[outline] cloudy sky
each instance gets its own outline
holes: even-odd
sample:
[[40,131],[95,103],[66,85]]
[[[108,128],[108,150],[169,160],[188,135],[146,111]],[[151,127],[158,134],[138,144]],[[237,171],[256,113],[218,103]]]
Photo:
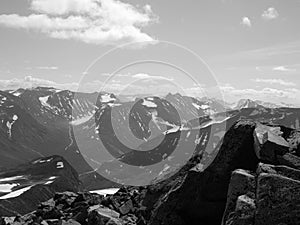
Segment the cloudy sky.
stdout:
[[[94,60],[114,47],[131,42],[154,42],[148,45],[156,50],[146,50],[148,46],[140,45],[132,46],[113,53],[100,63],[91,69],[90,89],[101,86],[111,73],[124,65],[140,58],[160,60],[170,58],[170,64],[180,67],[189,67],[191,74],[200,80],[207,75],[185,54],[171,48],[154,47],[156,42],[161,40],[177,43],[199,55],[208,65],[214,73],[218,86],[224,95],[226,101],[232,102],[240,98],[260,99],[266,101],[291,103],[300,105],[300,13],[300,0],[193,0],[71,0],[0,0],[0,89],[11,89],[19,87],[29,87],[37,85],[76,89],[84,73]],[[149,64],[120,70],[108,87],[116,91],[135,81],[131,87],[143,89],[143,79],[152,77],[152,84],[147,84],[148,89],[159,91],[168,90],[170,83],[180,84],[180,88],[191,94],[197,95],[199,90],[191,83],[183,72],[167,66]],[[157,82],[161,77],[165,78]]]

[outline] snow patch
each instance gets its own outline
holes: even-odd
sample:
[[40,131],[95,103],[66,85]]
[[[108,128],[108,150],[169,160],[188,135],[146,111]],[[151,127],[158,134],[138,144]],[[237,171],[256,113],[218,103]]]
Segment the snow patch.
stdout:
[[76,126],[84,123],[90,120],[93,116],[94,115],[89,115],[85,116],[76,120],[71,121],[71,124]]
[[64,167],[64,166],[63,162],[57,162],[56,167],[57,165],[57,169],[65,168]]
[[45,160],[38,159],[40,160],[35,161],[34,164],[36,163],[40,163],[51,162],[52,160],[52,158]]
[[13,187],[18,186],[18,184],[0,184],[0,192],[9,193],[11,192]]
[[119,189],[120,188],[108,188],[110,189],[106,189],[98,190],[90,191],[90,193],[93,193],[105,196],[108,195],[112,195],[116,193]]
[[53,183],[54,181],[52,179],[51,181],[47,181],[44,185],[48,185]]
[[42,105],[49,108],[51,107],[47,102],[50,96],[47,96],[43,97],[39,97],[39,100]]
[[17,97],[21,95],[23,93],[21,92],[13,92],[12,94]]
[[143,105],[150,108],[156,108],[157,106],[154,102],[150,101],[144,99],[142,105]]
[[23,176],[14,176],[12,177],[2,178],[1,177],[0,182],[5,182],[17,180],[23,178]]
[[201,107],[201,106],[195,103],[192,103],[193,106],[199,110]]
[[18,120],[18,116],[16,115],[15,114],[12,118],[12,119],[11,123],[10,121],[7,121],[6,125],[8,129],[8,134],[10,139],[12,136],[12,127],[14,123]]
[[12,192],[6,195],[0,197],[0,199],[5,199],[14,198],[19,196],[25,192],[31,189],[32,186],[28,186],[28,187],[23,188]]
[[106,95],[102,95],[101,98],[101,103],[106,103],[113,102],[117,99],[116,98],[112,98],[111,95],[112,94],[104,94]]

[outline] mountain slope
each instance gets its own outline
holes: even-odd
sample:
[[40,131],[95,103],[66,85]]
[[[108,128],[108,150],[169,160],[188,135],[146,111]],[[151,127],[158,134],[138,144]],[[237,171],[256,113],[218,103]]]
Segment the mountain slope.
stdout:
[[78,191],[82,188],[77,173],[65,159],[59,156],[50,156],[52,157],[39,158],[29,163],[21,165],[16,168],[0,173],[0,215],[5,216],[11,216],[19,214],[24,214],[32,211],[39,202],[47,200],[53,196],[55,192],[70,191]]

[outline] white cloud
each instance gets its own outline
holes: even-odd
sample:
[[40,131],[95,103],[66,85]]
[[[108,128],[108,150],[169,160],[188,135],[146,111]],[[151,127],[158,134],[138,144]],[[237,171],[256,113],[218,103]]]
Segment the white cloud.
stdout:
[[137,73],[139,74],[135,74],[131,76],[132,78],[141,79],[159,79],[173,81],[174,79],[172,78],[160,76],[156,76],[143,73]]
[[36,69],[45,70],[58,70],[58,67],[56,66],[40,66],[35,68],[38,68]]
[[283,79],[261,79],[258,78],[251,80],[255,82],[261,83],[276,84],[284,86],[296,86],[296,84],[292,82],[281,80]]
[[295,69],[291,69],[284,66],[277,66],[279,67],[275,67],[274,66],[273,71],[277,71],[288,72],[297,71]]
[[241,24],[244,26],[249,27],[253,26],[252,25],[251,20],[247,17],[243,17],[242,20]]
[[91,11],[92,10],[96,10],[98,6],[96,1],[88,0],[37,0],[32,0],[31,4],[31,8],[32,10],[55,15],[64,15],[70,13],[87,13]]
[[[96,80],[90,81],[83,83],[69,82],[71,83],[58,83],[50,80],[27,76],[23,78],[16,78],[8,80],[0,80],[0,90],[15,90],[21,88],[50,87],[56,88],[62,90],[67,90],[85,92],[94,92],[105,91],[117,94],[133,94],[131,95],[143,94],[162,95],[172,91],[177,91],[178,89],[175,85],[168,83],[168,78],[158,77],[165,80],[165,82],[155,79],[159,76],[153,76],[145,74],[136,74],[134,75],[128,75],[127,82],[119,82],[119,80],[112,80],[107,83],[102,82],[104,81]],[[140,80],[140,82],[132,82],[132,80],[137,79],[139,80],[141,77],[150,78],[146,83],[142,82],[145,80]]]
[[37,78],[31,76],[27,76],[22,79],[18,79],[16,78],[9,80],[0,80],[0,89],[3,90],[15,90],[19,88],[32,88],[41,86],[46,87],[52,87],[60,89],[76,90],[78,87],[78,83],[67,83],[63,84],[54,82],[49,80]]
[[27,16],[23,16],[16,14],[4,14],[0,15],[0,25],[14,28],[34,30],[47,35],[50,37],[60,39],[71,39],[81,41],[87,43],[107,45],[110,44],[118,44],[128,42],[154,41],[153,37],[142,31],[143,28],[158,21],[158,17],[153,13],[150,4],[139,9],[129,4],[116,0],[31,0],[31,9],[36,12]]
[[263,19],[267,20],[271,20],[275,19],[279,17],[279,13],[278,12],[275,8],[271,7],[269,8],[263,12],[262,17]]
[[255,100],[260,100],[264,101],[277,103],[284,102],[286,103],[295,105],[300,106],[300,90],[295,88],[278,89],[266,87],[262,89],[251,89],[253,88],[245,89],[238,89],[234,87],[231,85],[227,84],[220,87],[224,95],[225,99],[225,101],[231,102],[239,100],[245,98],[249,98]]

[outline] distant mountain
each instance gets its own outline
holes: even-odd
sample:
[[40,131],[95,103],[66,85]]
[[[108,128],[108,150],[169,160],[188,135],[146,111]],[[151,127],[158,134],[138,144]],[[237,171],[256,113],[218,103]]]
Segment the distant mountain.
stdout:
[[[180,128],[171,130],[147,141],[137,147],[137,151],[132,151],[124,152],[122,156],[118,159],[101,164],[98,168],[101,174],[106,173],[108,177],[116,178],[122,181],[130,177],[131,181],[135,182],[132,178],[136,178],[137,183],[141,182],[146,183],[154,179],[158,179],[173,171],[177,171],[184,164],[185,154],[196,155],[204,151],[204,156],[202,162],[203,165],[209,165],[217,154],[216,150],[222,142],[223,137],[229,128],[237,121],[243,119],[248,119],[264,123],[284,126],[299,129],[299,121],[300,109],[293,109],[283,108],[279,109],[259,108],[244,108],[240,110],[234,110],[223,113],[218,113],[212,116],[199,117],[198,122],[192,121],[186,125]],[[136,169],[132,170],[127,166],[119,167],[119,161],[132,165],[141,166],[141,170]],[[144,170],[143,166],[156,162],[160,162],[162,160],[166,160],[163,164]],[[110,135],[111,138],[109,143],[117,149],[121,147],[114,144],[113,135]],[[169,155],[175,147],[177,153],[176,157]],[[107,125],[101,127],[106,130]],[[142,155],[147,150],[147,154]],[[93,184],[90,178],[90,184]],[[91,186],[95,187],[95,183]],[[96,178],[94,182],[97,183]]]
[[[183,152],[187,150],[203,149],[208,137],[212,136],[214,140],[208,143],[207,151],[208,157],[222,139],[225,131],[221,127],[229,127],[238,119],[247,118],[270,123],[276,123],[294,128],[299,128],[299,109],[265,107],[263,103],[247,99],[239,101],[234,111],[224,107],[222,101],[208,98],[197,98],[175,94],[169,94],[165,97],[141,96],[133,100],[124,101],[124,97],[116,96],[112,93],[81,93],[40,87],[31,89],[21,89],[14,91],[0,91],[0,163],[2,171],[27,162],[38,157],[45,157],[53,155],[61,155],[75,168],[87,187],[93,189],[115,186],[116,184],[100,176],[94,169],[110,171],[123,177],[128,175],[128,170],[114,168],[114,162],[106,163],[113,157],[123,162],[142,166],[151,163],[144,160],[137,162],[137,157],[143,157],[141,153],[137,153],[133,150],[154,150],[148,159],[159,160],[168,156],[174,146],[179,148]],[[177,161],[170,161],[170,170],[176,168]],[[157,173],[165,169],[158,167]],[[142,173],[141,177],[148,177]],[[201,148],[197,145],[204,144]]]
[[294,105],[281,102],[282,103],[276,103],[278,104],[268,102],[260,101],[261,100],[256,100],[255,102],[265,107],[270,108],[297,108]]
[[[3,170],[6,168],[11,168],[41,156],[60,155],[65,157],[80,171],[85,171],[91,169],[89,167],[81,155],[76,152],[76,148],[71,151],[66,151],[65,148],[71,144],[70,135],[71,131],[68,118],[54,111],[59,109],[55,107],[49,108],[44,106],[40,99],[48,95],[54,95],[57,93],[53,89],[43,88],[36,88],[38,89],[19,90],[16,92],[12,93],[1,91],[0,96],[0,142],[1,146],[0,151],[0,164]],[[62,102],[61,106],[62,110],[59,112],[64,112],[65,108]],[[75,162],[81,162],[76,164]]]
[[249,108],[264,108],[264,106],[260,104],[255,101],[248,99],[242,99],[240,100],[239,100],[237,104],[233,109],[237,109],[240,110],[238,109]]
[[275,103],[267,102],[259,100],[243,99],[242,99],[237,102],[238,103],[229,104],[228,106],[233,109],[251,108],[263,108],[261,107],[270,108],[295,108],[295,106],[291,104],[287,104],[282,102],[280,103]]

